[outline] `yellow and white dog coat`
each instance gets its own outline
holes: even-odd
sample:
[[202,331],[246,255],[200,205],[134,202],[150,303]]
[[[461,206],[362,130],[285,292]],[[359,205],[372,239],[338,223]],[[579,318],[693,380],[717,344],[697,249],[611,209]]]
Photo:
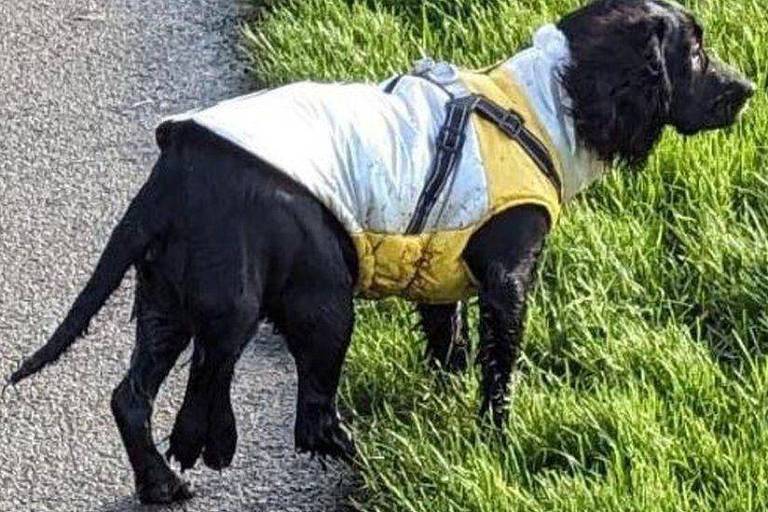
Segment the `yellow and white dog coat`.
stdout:
[[[378,85],[301,82],[224,101],[209,108],[175,116],[171,120],[192,120],[257,156],[308,188],[339,220],[353,240],[359,259],[358,292],[365,297],[399,296],[422,302],[439,303],[457,301],[474,293],[476,282],[464,263],[461,255],[470,237],[493,216],[516,205],[542,205],[554,223],[560,213],[561,201],[571,197],[599,174],[601,167],[587,151],[576,143],[566,97],[558,81],[560,70],[571,60],[565,36],[551,24],[537,31],[533,46],[488,72],[464,72],[449,64],[420,61],[411,75],[396,76]],[[526,129],[546,151],[556,174],[553,180],[518,142],[509,138],[495,124],[474,113],[465,129],[462,149],[450,176],[430,201],[430,209],[417,208],[429,180],[437,152],[437,138],[446,121],[447,102],[476,93],[521,117]]]

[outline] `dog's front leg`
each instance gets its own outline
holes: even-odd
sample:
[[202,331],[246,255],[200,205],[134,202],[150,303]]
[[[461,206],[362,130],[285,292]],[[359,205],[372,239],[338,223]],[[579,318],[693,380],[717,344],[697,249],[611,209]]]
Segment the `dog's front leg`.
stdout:
[[459,302],[448,304],[418,304],[417,308],[419,313],[421,326],[427,341],[425,352],[425,357],[429,364],[446,370],[453,373],[463,372],[466,368],[471,348],[468,335],[467,314],[467,303]]
[[354,444],[346,430],[342,427],[336,404],[337,390],[354,323],[353,290],[353,279],[337,279],[337,275],[330,273],[326,275],[317,275],[315,282],[302,281],[284,291],[282,297],[284,301],[274,317],[276,325],[284,335],[289,349],[295,360],[298,379],[295,431],[295,444],[297,451],[349,460],[353,458],[355,451]]
[[474,274],[479,279],[480,333],[480,346],[478,360],[482,367],[482,388],[483,398],[481,414],[492,414],[493,423],[499,427],[503,426],[506,415],[506,402],[511,375],[518,358],[523,338],[527,296],[534,280],[537,262],[549,229],[549,217],[543,209],[533,206],[524,206],[511,209],[495,218],[472,237],[464,253],[465,260]]
[[506,403],[511,376],[518,359],[523,338],[527,293],[533,278],[534,262],[511,266],[498,262],[491,265],[479,293],[480,321],[479,329],[480,339],[479,361],[482,366],[482,387],[483,399],[480,411],[483,416],[491,412],[494,426],[502,427],[506,418]]

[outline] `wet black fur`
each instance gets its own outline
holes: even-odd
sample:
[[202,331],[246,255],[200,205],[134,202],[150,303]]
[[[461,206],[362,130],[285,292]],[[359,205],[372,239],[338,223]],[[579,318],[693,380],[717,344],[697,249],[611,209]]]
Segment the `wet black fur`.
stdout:
[[[10,377],[14,384],[57,359],[81,334],[132,265],[138,270],[135,299],[136,345],[129,371],[114,392],[111,406],[136,477],[136,490],[142,502],[169,502],[190,497],[188,486],[175,475],[153,443],[150,423],[154,396],[181,352],[194,339],[194,349],[186,396],[174,426],[167,455],[189,469],[201,455],[205,464],[218,470],[229,465],[235,452],[237,433],[230,400],[230,387],[235,363],[261,320],[270,319],[284,335],[299,372],[295,443],[298,450],[344,458],[354,456],[353,442],[341,426],[336,409],[336,391],[354,323],[353,296],[358,271],[354,246],[337,219],[306,190],[259,159],[190,122],[161,125],[157,134],[162,153],[150,176],[115,229],[91,279],[50,341]],[[572,43],[575,63],[562,78],[573,99],[578,136],[608,162],[616,158],[635,163],[643,160],[667,123],[686,133],[728,125],[751,91],[748,83],[714,62],[699,68],[688,63],[700,31],[688,14],[657,1],[658,10],[636,0],[604,0],[564,18],[559,25]],[[495,425],[503,425],[507,390],[522,343],[527,293],[533,284],[536,266],[551,224],[544,209],[523,205],[496,216],[472,237],[463,256],[479,282],[480,340],[478,360],[482,368],[482,414],[489,413]],[[467,366],[469,351],[465,308],[461,304],[423,305],[417,306],[427,339],[427,356],[438,365],[457,372]]]

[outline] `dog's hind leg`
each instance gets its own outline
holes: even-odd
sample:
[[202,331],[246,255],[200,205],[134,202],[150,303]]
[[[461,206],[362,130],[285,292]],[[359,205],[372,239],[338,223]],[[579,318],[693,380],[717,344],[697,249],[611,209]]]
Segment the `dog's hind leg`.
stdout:
[[449,304],[417,304],[421,326],[427,341],[425,355],[428,362],[432,365],[454,373],[463,372],[467,367],[471,348],[469,340],[466,303],[460,302]]
[[184,401],[180,410],[176,417],[170,440],[169,447],[165,454],[169,461],[178,460],[182,471],[193,467],[202,450],[207,432],[209,403],[208,399],[206,374],[204,370],[205,360],[205,352],[198,339],[195,339],[194,347]]
[[236,449],[237,441],[236,422],[231,401],[231,387],[235,365],[256,328],[254,312],[254,319],[247,329],[226,340],[223,344],[217,343],[215,351],[209,351],[209,362],[215,366],[212,380],[210,406],[208,413],[209,421],[203,453],[203,460],[206,466],[215,470],[220,470],[230,465]]
[[257,312],[253,312],[249,321],[244,321],[241,314],[225,315],[203,323],[195,339],[195,346],[188,384],[183,404],[177,416],[170,440],[170,447],[166,456],[178,460],[183,470],[191,468],[202,453],[205,465],[217,470],[229,466],[236,450],[237,434],[230,396],[230,389],[235,365],[256,326]]
[[149,290],[149,285],[140,274],[136,294],[136,346],[132,356],[130,368],[126,376],[113,392],[111,407],[134,472],[136,489],[139,499],[144,503],[167,503],[187,499],[192,496],[187,484],[177,477],[154,446],[151,430],[152,403],[162,382],[166,377],[180,354],[188,344],[190,336],[171,309],[156,290]]
[[285,292],[283,310],[276,322],[279,330],[284,333],[289,349],[295,359],[298,375],[298,390],[295,432],[295,444],[297,451],[351,460],[354,455],[354,446],[350,437],[341,426],[336,406],[336,394],[343,364],[353,328],[354,317],[352,289],[341,285],[319,286],[314,284],[306,286],[297,286]]
[[203,453],[203,460],[206,466],[215,470],[220,470],[230,465],[236,450],[238,436],[236,428],[236,422],[231,401],[231,386],[235,364],[248,340],[247,336],[242,342],[236,354],[232,354],[223,364],[215,378],[212,390],[211,406],[208,413],[209,421]]

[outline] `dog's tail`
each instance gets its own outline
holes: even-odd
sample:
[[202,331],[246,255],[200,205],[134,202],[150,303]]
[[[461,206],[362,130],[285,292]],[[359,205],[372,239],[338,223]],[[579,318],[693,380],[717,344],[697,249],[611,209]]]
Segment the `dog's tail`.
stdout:
[[147,181],[132,201],[123,217],[113,231],[93,273],[86,285],[77,298],[65,318],[44,346],[22,362],[19,368],[9,377],[9,383],[14,384],[36,373],[49,364],[56,361],[87,329],[90,322],[121,282],[128,269],[143,258],[151,242],[165,231],[172,220],[173,208],[172,197],[175,187],[171,184],[174,172],[163,165],[162,156]]

